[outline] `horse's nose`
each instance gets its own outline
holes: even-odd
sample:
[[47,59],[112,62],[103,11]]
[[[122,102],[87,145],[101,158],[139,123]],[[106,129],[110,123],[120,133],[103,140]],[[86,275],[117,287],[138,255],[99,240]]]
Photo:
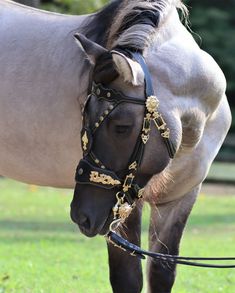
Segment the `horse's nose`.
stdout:
[[79,225],[80,228],[84,229],[89,230],[91,225],[90,222],[89,218],[85,214],[81,212],[76,212],[78,213],[71,213],[71,217],[74,222]]
[[77,224],[82,228],[87,229],[85,230],[89,230],[91,225],[90,226],[90,221],[89,219],[85,214],[81,213],[78,215],[78,219],[76,220],[78,220]]

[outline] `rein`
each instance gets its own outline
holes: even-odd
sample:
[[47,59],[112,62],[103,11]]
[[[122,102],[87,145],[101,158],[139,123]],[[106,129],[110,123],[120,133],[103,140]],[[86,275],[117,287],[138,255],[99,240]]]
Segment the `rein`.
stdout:
[[[143,259],[148,256],[159,262],[170,269],[172,265],[180,264],[184,265],[211,268],[235,268],[235,265],[229,265],[207,264],[199,261],[216,261],[235,260],[235,257],[220,258],[190,257],[184,257],[175,255],[163,254],[144,250],[134,244],[129,242],[113,231],[113,227],[125,221],[135,206],[135,202],[142,197],[143,187],[138,185],[136,181],[136,176],[143,157],[145,146],[149,139],[151,127],[153,123],[157,128],[166,146],[170,158],[174,157],[176,151],[175,147],[170,138],[170,130],[167,126],[162,114],[158,112],[159,102],[154,93],[151,78],[148,68],[142,55],[128,50],[122,51],[140,64],[145,76],[145,102],[133,97],[126,96],[121,92],[115,90],[93,82],[91,92],[87,99],[83,112],[83,125],[81,133],[81,142],[83,153],[83,158],[79,163],[77,168],[75,177],[76,183],[91,185],[106,189],[117,189],[116,197],[117,201],[112,210],[113,214],[113,221],[110,226],[109,232],[105,236],[107,240],[115,246],[125,251],[131,255]],[[100,159],[96,155],[92,149],[94,137],[95,133],[113,110],[122,103],[131,103],[141,105],[145,107],[143,122],[142,128],[138,137],[126,170],[120,172],[116,172],[107,169]],[[108,102],[108,107],[92,126],[87,118],[87,106],[92,95],[100,102]]]
[[110,230],[106,235],[107,240],[115,246],[125,251],[131,255],[137,257],[141,259],[145,259],[145,256],[148,256],[159,262],[164,266],[170,268],[171,265],[180,264],[190,266],[194,266],[208,268],[235,268],[235,264],[233,265],[228,265],[210,264],[198,262],[199,261],[228,261],[235,260],[235,257],[207,257],[209,258],[203,257],[185,257],[174,255],[158,253],[153,252],[144,250],[134,244],[129,242],[113,231]]

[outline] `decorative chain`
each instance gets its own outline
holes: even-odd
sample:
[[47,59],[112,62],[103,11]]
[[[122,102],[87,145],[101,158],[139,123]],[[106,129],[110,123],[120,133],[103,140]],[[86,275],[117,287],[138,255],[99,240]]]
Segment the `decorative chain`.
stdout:
[[149,136],[151,128],[151,121],[153,121],[160,133],[163,138],[169,139],[170,135],[170,131],[165,122],[162,116],[158,111],[159,103],[159,99],[158,101],[157,97],[152,95],[148,97],[145,104],[146,104],[146,116],[145,114],[143,125],[141,137],[144,144],[146,144],[149,139]]

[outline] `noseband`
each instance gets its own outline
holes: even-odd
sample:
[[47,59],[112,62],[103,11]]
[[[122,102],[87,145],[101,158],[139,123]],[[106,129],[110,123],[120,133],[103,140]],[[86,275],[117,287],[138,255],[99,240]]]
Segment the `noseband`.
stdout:
[[[81,133],[81,141],[83,153],[83,158],[78,165],[75,178],[77,183],[82,184],[94,185],[106,189],[117,188],[118,192],[116,194],[117,202],[113,208],[114,220],[119,219],[125,220],[128,216],[135,205],[135,201],[142,197],[143,188],[136,183],[136,176],[144,154],[145,146],[149,139],[152,121],[159,131],[168,151],[170,158],[173,158],[175,153],[175,147],[170,139],[170,130],[167,126],[163,116],[158,112],[159,102],[154,93],[150,74],[144,59],[141,54],[128,51],[132,59],[139,63],[145,75],[145,101],[134,98],[135,97],[126,96],[121,92],[113,89],[104,87],[102,84],[97,84],[93,82],[91,93],[88,97],[86,104],[87,105],[92,95],[100,102],[105,101],[110,104],[94,125],[90,125],[87,116],[87,106],[84,107],[83,116],[83,127]],[[123,103],[136,104],[142,105],[145,109],[143,120],[142,128],[138,137],[133,151],[126,169],[122,171],[120,176],[119,172],[115,172],[107,169],[100,159],[96,155],[92,149],[94,138],[96,132],[113,110]]]

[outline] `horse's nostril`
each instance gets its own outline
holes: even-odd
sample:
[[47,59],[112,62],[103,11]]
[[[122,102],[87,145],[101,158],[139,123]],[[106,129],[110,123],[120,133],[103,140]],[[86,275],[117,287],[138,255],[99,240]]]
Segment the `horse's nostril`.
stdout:
[[90,222],[89,218],[85,215],[81,213],[79,214],[78,215],[77,220],[77,224],[81,227],[86,228],[84,229],[89,229],[90,227]]

